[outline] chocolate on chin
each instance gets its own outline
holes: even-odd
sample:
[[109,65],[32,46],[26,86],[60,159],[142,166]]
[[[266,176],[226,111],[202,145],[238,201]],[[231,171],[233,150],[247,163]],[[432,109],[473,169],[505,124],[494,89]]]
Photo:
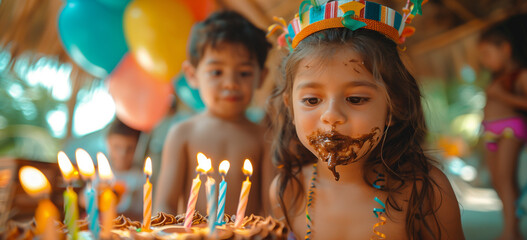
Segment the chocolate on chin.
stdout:
[[336,170],[336,165],[346,165],[358,161],[370,152],[378,141],[381,135],[381,131],[378,127],[374,127],[369,134],[365,134],[357,138],[353,138],[339,133],[333,130],[325,132],[322,132],[318,130],[307,137],[310,145],[314,148],[317,157],[328,164],[328,168],[334,175],[337,182],[341,176]]

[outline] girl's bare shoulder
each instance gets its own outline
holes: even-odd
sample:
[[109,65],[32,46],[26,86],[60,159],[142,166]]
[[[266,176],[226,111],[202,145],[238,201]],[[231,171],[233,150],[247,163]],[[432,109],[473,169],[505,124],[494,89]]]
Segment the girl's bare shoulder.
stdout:
[[[433,234],[429,236],[430,232],[423,231],[422,239],[429,239],[433,238],[432,235],[436,235],[448,236],[447,239],[464,239],[463,231],[461,227],[461,221],[459,205],[454,191],[450,181],[443,171],[433,165],[427,175],[431,183],[430,188],[431,191],[429,195],[423,199],[425,208],[425,212],[432,212],[435,214],[426,215],[425,221],[421,221],[421,224],[427,223]],[[417,185],[420,192],[423,188],[423,183],[420,181]],[[422,225],[419,227],[423,228],[426,226]],[[437,221],[437,225],[433,224]]]

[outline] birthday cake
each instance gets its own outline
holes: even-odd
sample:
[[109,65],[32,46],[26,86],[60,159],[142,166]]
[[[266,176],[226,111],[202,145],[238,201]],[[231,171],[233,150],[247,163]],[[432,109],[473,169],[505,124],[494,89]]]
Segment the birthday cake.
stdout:
[[[131,220],[123,215],[118,216],[114,221],[111,239],[241,239],[245,239],[249,240],[254,239],[287,239],[287,235],[288,231],[285,224],[270,217],[265,218],[260,216],[251,215],[244,218],[241,227],[237,228],[234,227],[234,217],[224,214],[224,220],[225,224],[216,227],[215,233],[211,235],[207,226],[207,218],[196,212],[193,217],[191,230],[186,230],[183,226],[185,218],[184,214],[175,215],[164,213],[159,213],[151,219],[152,231],[142,231],[140,222]],[[33,239],[38,236],[35,232],[36,226],[34,221],[27,223],[19,223],[11,222],[5,234],[5,239]],[[88,222],[83,219],[76,222],[79,229],[78,239],[94,239],[92,235],[88,232]],[[55,225],[61,239],[69,239],[67,228],[61,222],[56,222]]]

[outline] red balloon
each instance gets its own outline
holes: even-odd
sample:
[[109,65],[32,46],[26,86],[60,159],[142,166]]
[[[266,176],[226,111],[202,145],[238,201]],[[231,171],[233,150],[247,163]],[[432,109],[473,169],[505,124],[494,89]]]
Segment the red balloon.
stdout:
[[116,114],[124,123],[133,128],[143,131],[150,131],[164,118],[170,107],[173,96],[173,89],[171,83],[154,77],[150,75],[142,69],[132,55],[126,54],[108,78],[109,84],[109,91],[115,101],[116,109]]
[[192,13],[195,21],[201,21],[205,19],[209,14],[215,10],[216,6],[213,0],[183,0],[184,3],[188,6]]

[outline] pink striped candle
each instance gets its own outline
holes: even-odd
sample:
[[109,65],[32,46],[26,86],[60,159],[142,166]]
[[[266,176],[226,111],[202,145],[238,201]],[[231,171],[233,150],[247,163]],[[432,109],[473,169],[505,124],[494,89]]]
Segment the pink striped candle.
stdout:
[[253,171],[252,165],[248,159],[246,159],[244,163],[243,170],[243,171],[246,176],[246,180],[243,182],[239,200],[239,202],[236,215],[235,227],[238,228],[240,227],[242,223],[245,216],[245,211],[247,206],[249,194],[251,186],[251,183],[249,179],[249,176],[251,176]]
[[201,186],[200,173],[206,173],[212,169],[211,164],[211,160],[206,157],[203,153],[199,152],[197,155],[198,166],[197,166],[196,170],[198,174],[194,180],[193,180],[188,202],[187,206],[187,210],[185,218],[184,227],[188,230],[190,230],[194,214],[196,202],[198,197],[200,186]]
[[187,209],[185,217],[184,227],[188,230],[189,230],[192,224],[193,217],[195,209],[195,207],[201,184],[201,181],[199,177],[199,173],[195,179],[193,179],[193,180],[190,194],[187,206]]

